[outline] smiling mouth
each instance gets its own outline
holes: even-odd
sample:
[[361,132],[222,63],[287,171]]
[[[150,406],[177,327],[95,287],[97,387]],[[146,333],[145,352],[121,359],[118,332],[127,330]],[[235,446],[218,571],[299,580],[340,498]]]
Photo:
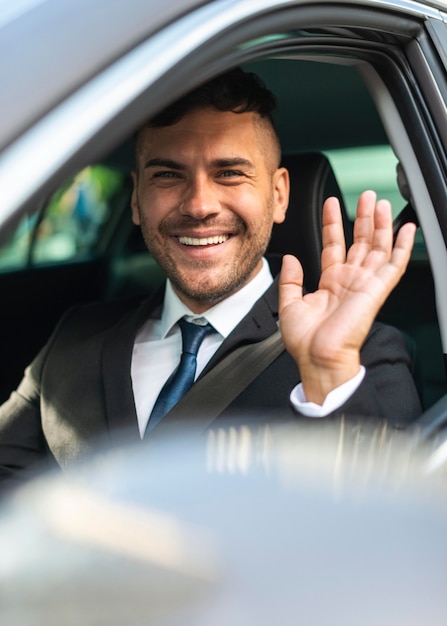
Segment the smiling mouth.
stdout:
[[198,238],[182,236],[178,238],[179,243],[188,246],[199,246],[216,245],[224,243],[230,238],[230,235],[217,235],[215,236]]

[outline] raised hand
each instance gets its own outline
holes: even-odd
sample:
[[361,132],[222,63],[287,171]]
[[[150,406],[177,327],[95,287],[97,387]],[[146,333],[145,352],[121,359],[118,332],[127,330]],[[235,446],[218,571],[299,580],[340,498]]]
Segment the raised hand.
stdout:
[[416,226],[410,223],[402,226],[393,247],[391,204],[385,200],[377,201],[375,192],[365,190],[359,198],[354,229],[354,241],[347,254],[339,204],[336,198],[327,199],[323,207],[323,230],[322,273],[317,291],[303,295],[303,271],[299,261],[289,254],[284,257],[280,278],[279,305],[280,326],[285,346],[298,365],[305,394],[308,401],[322,404],[328,393],[357,374],[360,367],[360,350],[380,308],[405,271],[411,254]]

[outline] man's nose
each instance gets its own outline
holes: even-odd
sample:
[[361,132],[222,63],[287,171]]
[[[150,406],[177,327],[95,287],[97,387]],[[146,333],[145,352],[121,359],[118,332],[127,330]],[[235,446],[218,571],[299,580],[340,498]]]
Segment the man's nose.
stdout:
[[198,177],[189,184],[185,195],[182,200],[180,208],[181,213],[199,219],[203,219],[208,216],[220,212],[220,203],[217,196],[216,191],[212,182],[205,178]]

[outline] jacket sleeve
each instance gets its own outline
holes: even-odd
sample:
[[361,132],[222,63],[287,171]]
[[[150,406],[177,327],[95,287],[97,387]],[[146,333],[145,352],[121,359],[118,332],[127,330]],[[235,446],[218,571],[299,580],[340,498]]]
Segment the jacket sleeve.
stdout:
[[361,351],[361,360],[366,369],[366,374],[364,380],[355,392],[337,412],[361,417],[368,416],[379,418],[385,418],[392,424],[396,426],[404,426],[419,417],[422,412],[421,404],[414,377],[415,365],[414,356],[409,349],[409,343],[401,332],[392,326],[375,323]]
[[19,481],[27,479],[32,476],[38,471],[57,465],[48,447],[42,428],[41,409],[41,377],[44,366],[54,340],[65,321],[75,309],[71,309],[60,321],[52,336],[31,364],[26,368],[24,376],[18,387],[0,407],[0,483],[13,478]]
[[10,478],[23,479],[29,478],[40,466],[50,460],[41,424],[38,374],[40,355],[35,362],[27,368],[23,379],[18,388],[0,408],[0,483]]

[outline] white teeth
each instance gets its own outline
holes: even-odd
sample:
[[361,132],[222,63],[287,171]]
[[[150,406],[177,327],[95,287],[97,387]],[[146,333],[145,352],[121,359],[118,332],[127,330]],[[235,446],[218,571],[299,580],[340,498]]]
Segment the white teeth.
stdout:
[[179,237],[178,239],[180,243],[185,245],[192,246],[203,246],[208,245],[219,244],[223,243],[229,239],[229,235],[215,235],[217,236],[199,238],[185,237]]

